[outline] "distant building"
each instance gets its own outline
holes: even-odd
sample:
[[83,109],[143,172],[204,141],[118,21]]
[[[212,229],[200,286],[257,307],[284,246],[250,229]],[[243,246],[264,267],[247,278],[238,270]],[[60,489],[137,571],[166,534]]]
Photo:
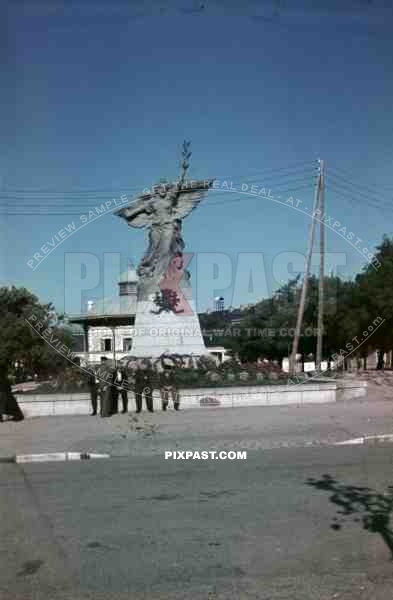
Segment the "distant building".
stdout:
[[224,310],[224,299],[221,295],[220,297],[216,297],[214,301],[215,303],[214,305],[216,313],[217,312],[223,312]]

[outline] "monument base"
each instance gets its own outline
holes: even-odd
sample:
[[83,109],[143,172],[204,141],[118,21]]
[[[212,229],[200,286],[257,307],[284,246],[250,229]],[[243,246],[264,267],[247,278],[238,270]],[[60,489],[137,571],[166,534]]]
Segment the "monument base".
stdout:
[[155,301],[153,295],[147,300],[138,300],[136,310],[133,341],[131,354],[136,357],[147,357],[156,358],[165,353],[172,354],[202,356],[208,353],[204,343],[199,321],[192,298],[191,291],[189,287],[186,293],[188,306],[191,310],[185,311],[187,314],[165,310],[160,310]]

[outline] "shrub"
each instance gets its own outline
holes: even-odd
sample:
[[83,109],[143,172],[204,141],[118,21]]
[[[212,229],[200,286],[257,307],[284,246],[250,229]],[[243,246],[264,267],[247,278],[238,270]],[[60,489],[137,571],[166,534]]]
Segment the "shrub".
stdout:
[[207,376],[208,380],[214,383],[221,381],[221,376],[219,372],[209,371],[207,374]]

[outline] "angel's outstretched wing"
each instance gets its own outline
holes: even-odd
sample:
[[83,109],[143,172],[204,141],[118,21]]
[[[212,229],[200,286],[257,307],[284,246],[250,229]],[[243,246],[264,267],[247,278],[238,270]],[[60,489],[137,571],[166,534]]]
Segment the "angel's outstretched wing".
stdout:
[[[214,180],[210,180],[207,182],[196,182],[197,185],[193,187],[188,190],[187,188],[178,193],[177,200],[172,213],[176,218],[181,219],[185,218],[191,211],[195,209],[206,196]],[[198,185],[200,183],[200,188]]]
[[153,212],[150,207],[151,195],[147,194],[142,196],[132,204],[121,209],[115,212],[115,214],[127,220],[129,226],[137,228],[140,228],[148,226],[152,224],[152,216]]

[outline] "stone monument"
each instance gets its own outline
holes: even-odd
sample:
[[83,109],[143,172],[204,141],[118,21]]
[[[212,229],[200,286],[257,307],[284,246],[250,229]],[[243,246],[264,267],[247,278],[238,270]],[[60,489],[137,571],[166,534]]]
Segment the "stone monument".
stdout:
[[137,303],[132,351],[132,356],[156,358],[166,353],[187,356],[201,356],[207,353],[193,299],[190,278],[187,266],[192,256],[183,253],[185,245],[182,235],[182,220],[190,214],[206,196],[215,179],[193,181],[186,179],[191,154],[189,142],[183,142],[181,173],[178,181],[170,183],[162,182],[154,186],[152,190],[139,196],[133,203],[115,212],[116,215],[126,220],[130,227],[148,228],[148,247],[138,266],[137,273],[139,278],[137,290]]

